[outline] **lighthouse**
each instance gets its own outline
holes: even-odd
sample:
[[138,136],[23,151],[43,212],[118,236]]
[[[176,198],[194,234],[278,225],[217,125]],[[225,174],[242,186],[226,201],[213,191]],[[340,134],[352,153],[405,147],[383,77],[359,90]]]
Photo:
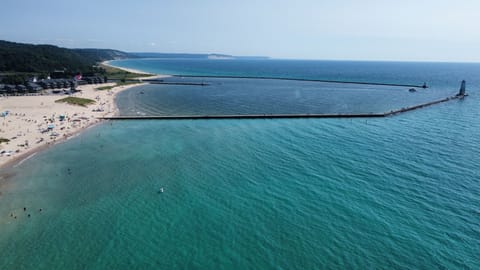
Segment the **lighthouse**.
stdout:
[[456,95],[461,97],[465,96],[466,92],[465,94],[466,90],[466,81],[464,80],[462,80],[460,89],[458,94]]

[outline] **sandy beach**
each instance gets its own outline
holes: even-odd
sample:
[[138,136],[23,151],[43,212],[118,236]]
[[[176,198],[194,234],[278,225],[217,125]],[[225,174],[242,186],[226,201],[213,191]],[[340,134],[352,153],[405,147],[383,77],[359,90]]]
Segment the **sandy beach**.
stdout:
[[105,61],[101,63],[102,65],[107,66],[118,69],[126,71],[132,73],[141,74],[145,74],[149,76],[143,77],[139,76],[138,79],[142,80],[143,79],[159,79],[168,77],[172,77],[170,75],[160,74],[155,74],[146,72],[139,70],[128,68],[121,67],[115,66],[110,64],[110,61]]
[[0,97],[0,112],[8,111],[8,115],[4,117],[0,117],[0,138],[10,139],[10,142],[4,142],[0,144],[0,168],[2,168],[27,158],[43,148],[48,147],[56,143],[64,141],[85,129],[101,121],[97,117],[107,116],[111,116],[117,113],[117,109],[114,101],[116,94],[129,88],[140,84],[116,87],[110,90],[99,91],[95,88],[102,86],[115,85],[112,83],[99,85],[84,85],[77,88],[82,91],[71,95],[71,96],[95,100],[95,103],[85,107],[63,103],[57,103],[54,101],[67,97],[66,95],[17,96],[12,96]]
[[143,74],[154,75],[154,74],[134,69],[126,68],[115,66],[110,64],[110,61],[105,61],[101,63],[103,65],[118,69],[126,71],[132,73]]

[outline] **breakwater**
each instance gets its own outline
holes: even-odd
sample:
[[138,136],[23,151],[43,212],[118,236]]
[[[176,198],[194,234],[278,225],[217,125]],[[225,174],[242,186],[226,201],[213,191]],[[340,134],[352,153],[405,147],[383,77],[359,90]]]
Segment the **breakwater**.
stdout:
[[98,119],[111,120],[197,120],[206,119],[204,120],[213,119],[277,119],[308,118],[377,118],[391,116],[431,106],[449,101],[463,98],[468,95],[455,95],[457,96],[448,97],[443,99],[408,107],[403,108],[382,113],[372,113],[350,114],[253,114],[245,115],[241,114],[225,115],[179,115],[157,116],[123,116],[101,117]]
[[172,75],[173,77],[196,78],[210,78],[233,79],[251,79],[274,80],[296,81],[313,82],[333,83],[344,84],[353,84],[366,85],[389,86],[405,87],[422,88],[428,88],[425,82],[423,85],[407,84],[386,83],[372,82],[351,81],[335,80],[306,79],[297,78],[279,77],[257,76],[225,76],[217,75],[219,76],[199,75]]
[[[166,85],[174,85],[193,86],[206,86],[210,85],[209,83],[199,82],[201,83],[193,82],[167,82],[163,80],[159,79],[145,79],[141,80],[135,79],[128,79],[123,81],[128,82],[134,82],[138,83],[139,82],[143,82],[151,84]],[[111,79],[107,81],[110,82],[121,82],[121,80],[115,79]]]
[[200,82],[202,83],[186,82],[168,82],[160,81],[150,80],[148,81],[144,80],[144,82],[147,82],[151,84],[168,85],[176,85],[193,86],[207,86],[211,84]]

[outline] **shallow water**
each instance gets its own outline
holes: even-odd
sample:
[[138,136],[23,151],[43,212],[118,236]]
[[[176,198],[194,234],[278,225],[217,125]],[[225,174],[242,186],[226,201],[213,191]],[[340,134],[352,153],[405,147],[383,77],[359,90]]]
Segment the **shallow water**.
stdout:
[[410,87],[403,87],[313,82],[253,79],[197,78],[185,78],[176,77],[165,79],[165,82],[185,82],[203,83],[207,85],[167,85],[149,84],[118,94],[116,102],[121,110],[121,115],[198,115],[239,114],[243,115],[254,114],[350,114],[383,113],[443,98],[454,95],[456,91],[433,88],[426,89],[418,88],[416,93],[409,92]]

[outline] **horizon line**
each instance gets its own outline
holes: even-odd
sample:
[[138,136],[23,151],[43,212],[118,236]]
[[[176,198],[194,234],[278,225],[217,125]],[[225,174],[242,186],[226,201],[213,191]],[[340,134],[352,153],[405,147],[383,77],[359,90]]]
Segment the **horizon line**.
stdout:
[[[131,51],[111,48],[79,47],[68,47],[54,44],[42,43],[35,43],[31,42],[29,43],[17,41],[11,41],[3,39],[0,39],[0,41],[10,42],[14,43],[36,45],[43,45],[56,46],[60,48],[73,49],[85,49],[108,50],[113,50],[131,54],[138,53],[165,54],[188,54],[195,55],[193,54],[206,55],[220,55],[233,57],[258,58],[267,58],[261,60],[291,60],[314,61],[328,61],[371,62],[392,62],[415,63],[430,63],[475,64],[480,64],[480,60],[438,60],[400,59],[357,59],[335,58],[319,58],[285,57],[276,57],[260,55],[238,55],[226,53],[211,52],[207,53],[203,52],[163,52],[141,51]],[[146,57],[144,59],[160,59],[162,58]],[[214,59],[217,60],[224,60],[222,59]],[[135,59],[133,58],[126,58],[129,59]]]

